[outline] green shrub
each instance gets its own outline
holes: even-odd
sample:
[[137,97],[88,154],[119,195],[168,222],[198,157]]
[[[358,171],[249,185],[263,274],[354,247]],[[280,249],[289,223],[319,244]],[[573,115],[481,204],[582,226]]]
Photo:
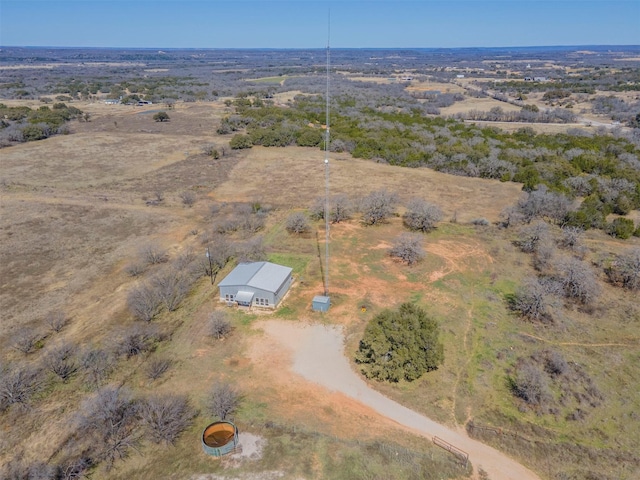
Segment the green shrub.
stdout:
[[22,131],[23,138],[25,142],[31,141],[35,141],[47,138],[49,136],[44,127],[36,125],[30,125],[23,128]]
[[628,239],[634,234],[634,230],[635,226],[633,221],[629,219],[620,217],[615,219],[610,223],[608,224],[606,229],[608,234],[614,237],[622,239]]
[[324,132],[318,129],[308,128],[303,128],[297,136],[296,143],[299,146],[312,147],[316,147],[320,145],[323,140],[323,136]]
[[248,135],[242,134],[237,134],[232,137],[229,143],[231,149],[241,149],[252,148],[253,144],[251,139]]
[[444,361],[443,345],[439,340],[439,324],[434,320],[429,318],[425,310],[411,303],[403,303],[397,311],[385,310],[376,316],[367,326],[356,356],[356,362],[361,365],[361,371],[366,377],[396,382],[402,379],[412,381],[419,378],[426,372],[434,370]]

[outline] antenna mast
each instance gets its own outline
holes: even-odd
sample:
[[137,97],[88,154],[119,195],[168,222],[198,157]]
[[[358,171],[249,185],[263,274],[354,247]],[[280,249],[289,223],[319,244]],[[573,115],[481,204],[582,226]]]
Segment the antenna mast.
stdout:
[[325,203],[324,207],[325,227],[325,270],[324,295],[328,297],[329,291],[329,231],[330,227],[329,220],[330,213],[329,206],[329,153],[330,131],[330,9],[328,15],[328,31],[326,57],[326,120],[325,143],[325,157],[324,161],[325,169]]

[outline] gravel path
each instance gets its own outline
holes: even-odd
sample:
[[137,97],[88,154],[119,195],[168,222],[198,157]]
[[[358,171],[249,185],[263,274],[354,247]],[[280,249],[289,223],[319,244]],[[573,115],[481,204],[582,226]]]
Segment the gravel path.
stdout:
[[310,381],[323,386],[330,390],[340,392],[366,405],[379,413],[418,434],[430,438],[437,436],[469,454],[470,459],[476,470],[480,466],[487,472],[492,480],[540,480],[536,474],[506,455],[489,446],[468,437],[463,430],[457,431],[435,422],[407,408],[372,389],[354,372],[344,354],[344,339],[341,327],[330,325],[307,325],[283,321],[269,320],[258,325],[271,337],[290,350],[293,355],[293,371]]

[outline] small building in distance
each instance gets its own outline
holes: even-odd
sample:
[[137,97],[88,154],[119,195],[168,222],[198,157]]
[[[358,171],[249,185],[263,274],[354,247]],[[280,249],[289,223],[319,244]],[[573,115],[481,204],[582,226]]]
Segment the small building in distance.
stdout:
[[270,308],[275,308],[288,292],[293,280],[291,268],[268,262],[253,262],[249,263],[241,263],[237,266],[223,279],[218,284],[220,302],[235,303],[240,306],[250,307],[254,306]]
[[312,303],[312,310],[314,311],[327,312],[330,307],[330,298],[327,296],[322,296],[318,295],[313,298]]

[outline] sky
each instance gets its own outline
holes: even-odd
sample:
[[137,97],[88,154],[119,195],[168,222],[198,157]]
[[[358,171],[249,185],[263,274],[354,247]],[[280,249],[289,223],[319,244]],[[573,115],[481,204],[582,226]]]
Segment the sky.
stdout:
[[640,45],[640,0],[397,0],[345,0],[339,1],[287,0],[0,0],[0,46],[49,46],[163,48],[324,48],[329,37],[332,48],[432,48],[585,45]]

